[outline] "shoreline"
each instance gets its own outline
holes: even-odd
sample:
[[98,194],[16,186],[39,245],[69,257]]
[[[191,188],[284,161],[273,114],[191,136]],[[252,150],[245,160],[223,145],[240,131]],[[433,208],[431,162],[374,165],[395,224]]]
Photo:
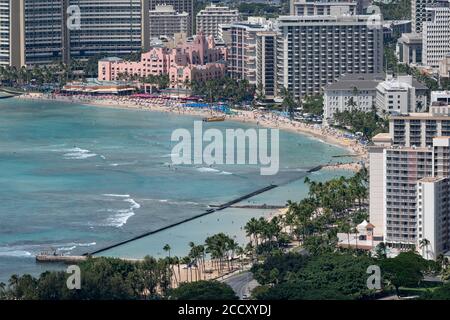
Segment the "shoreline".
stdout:
[[[343,132],[333,128],[293,121],[271,113],[256,111],[251,111],[239,110],[236,114],[230,115],[226,115],[226,119],[232,121],[255,124],[264,128],[277,129],[304,135],[324,143],[339,147],[349,152],[348,156],[355,158],[355,160],[351,162],[332,164],[325,164],[323,169],[330,170],[334,170],[341,169],[350,163],[355,164],[345,169],[357,171],[362,167],[359,163],[361,161],[366,161],[368,157],[367,149],[356,141],[344,137]],[[89,106],[128,110],[136,110],[162,112],[183,115],[204,117],[211,116],[211,110],[197,109],[179,106],[179,102],[173,101],[166,101],[163,99],[130,99],[126,97],[118,97],[92,98],[88,96],[70,96],[70,97],[50,95],[46,95],[39,93],[30,93],[13,98],[18,99],[43,101],[52,101],[70,103],[75,103]],[[213,112],[214,115],[224,114],[217,112]]]
[[[354,157],[354,161],[341,163],[341,162],[323,164],[321,170],[333,171],[344,170],[357,173],[363,166],[360,161],[367,163],[368,152],[366,148],[357,142],[337,135],[342,133],[335,129],[326,127],[325,128],[315,125],[298,122],[294,122],[286,118],[283,118],[272,113],[265,113],[258,111],[249,111],[239,110],[237,115],[226,115],[227,120],[244,123],[248,123],[267,128],[274,128],[298,134],[304,135],[317,140],[323,143],[339,147],[349,152],[348,156]],[[168,113],[177,115],[207,117],[205,116],[212,116],[210,110],[198,109],[178,106],[179,102],[167,101],[163,99],[134,99],[132,100],[127,97],[110,97],[102,98],[86,96],[82,95],[78,96],[64,96],[46,95],[39,93],[32,93],[15,97],[15,99],[19,99],[41,101],[51,101],[114,109],[146,111]],[[275,216],[283,215],[287,212],[287,208],[273,210],[268,213],[265,218],[270,221]],[[224,115],[221,113],[217,112],[213,112],[214,115]]]
[[[17,97],[13,99],[41,101],[44,100],[58,102],[73,103],[97,107],[105,107],[125,110],[150,111],[160,112],[191,116],[210,116],[210,112],[205,110],[198,110],[190,108],[178,107],[171,107],[160,105],[156,105],[144,106],[127,99],[121,100],[87,99],[80,100],[60,99],[61,98],[53,99],[51,97],[41,96],[35,96]],[[303,134],[307,136],[311,136],[316,139],[320,140],[325,143],[334,144],[329,141],[324,141],[327,137],[317,136],[303,132],[294,126],[291,128],[288,127],[293,125],[290,121],[268,113],[245,111],[239,111],[239,115],[226,117],[231,121],[237,121],[245,123],[252,123],[264,127],[275,127],[284,130],[291,131],[298,134]],[[265,213],[264,218],[269,220],[274,216],[284,214],[287,209],[276,209]],[[352,169],[341,167],[349,164],[339,164],[331,165],[324,164],[322,169],[329,170],[337,170],[341,169],[348,170]]]

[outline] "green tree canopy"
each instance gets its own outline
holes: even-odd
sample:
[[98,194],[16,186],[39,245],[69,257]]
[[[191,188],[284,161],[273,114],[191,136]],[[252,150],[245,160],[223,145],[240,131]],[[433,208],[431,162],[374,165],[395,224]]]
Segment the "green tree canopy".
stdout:
[[216,281],[206,281],[202,280],[197,282],[187,283],[182,283],[178,288],[171,290],[170,295],[170,299],[177,300],[237,300],[238,298],[235,294],[232,288],[226,284]]

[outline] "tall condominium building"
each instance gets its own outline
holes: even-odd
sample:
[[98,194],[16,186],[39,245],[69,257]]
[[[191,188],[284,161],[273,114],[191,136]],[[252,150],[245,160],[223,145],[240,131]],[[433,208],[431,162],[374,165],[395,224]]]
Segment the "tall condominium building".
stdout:
[[433,144],[433,137],[438,136],[450,136],[450,116],[446,113],[449,109],[447,107],[435,106],[431,106],[432,113],[412,113],[405,115],[395,115],[390,117],[390,131],[394,146],[417,147],[431,147]]
[[44,65],[64,61],[67,54],[64,44],[65,37],[63,24],[64,0],[2,0],[0,3],[0,64],[20,67],[24,65]]
[[[418,181],[417,187],[418,235],[418,244],[424,239],[429,241],[428,245],[419,249],[424,257],[428,259],[436,259],[439,254],[449,251],[449,239],[450,235],[449,220],[450,215],[449,210],[449,197],[450,193],[449,184],[450,186],[448,175],[445,177],[439,176],[427,177]],[[445,139],[440,139],[446,146],[439,149],[445,149],[448,153],[448,146],[449,138]],[[446,160],[448,161],[448,156]]]
[[142,44],[142,0],[69,0],[69,4],[79,6],[81,14],[81,28],[77,30],[70,30],[70,39],[69,43],[70,51],[71,58],[83,58],[100,54],[117,55],[127,54],[140,51]]
[[194,22],[194,0],[142,0],[145,2],[149,2],[144,5],[147,6],[149,10],[155,10],[157,5],[169,5],[173,6],[175,10],[179,13],[186,12],[189,14],[189,19],[188,34],[189,36],[193,34]]
[[240,16],[238,10],[232,9],[228,7],[211,4],[197,14],[196,21],[196,30],[198,35],[201,32],[207,36],[219,37],[219,24],[227,24],[238,21]]
[[[253,22],[246,22],[236,22],[231,24],[221,25],[220,37],[223,39],[229,50],[227,62],[228,66],[228,72],[231,78],[236,79],[244,79],[248,80],[250,84],[256,84],[257,80],[257,43],[258,33],[271,30],[268,24]],[[275,68],[275,65],[269,66]]]
[[256,33],[256,87],[260,94],[262,94],[266,100],[273,100],[276,96],[276,46],[277,32],[268,30],[270,31],[261,31]]
[[328,15],[345,14],[349,14],[354,15],[358,14],[358,2],[351,0],[290,0],[290,15],[307,16]]
[[20,39],[20,27],[22,19],[21,12],[21,6],[23,5],[20,1],[14,0],[0,0],[0,65],[9,65],[19,67],[22,65],[23,58],[21,55],[22,51]]
[[66,26],[65,23],[65,0],[25,0],[24,7],[24,14],[25,24],[24,37],[25,63],[28,65],[39,65],[56,63],[67,60],[67,53],[65,43]]
[[187,12],[179,13],[174,10],[173,6],[167,5],[163,5],[159,6],[156,6],[155,10],[149,10],[149,37],[151,38],[163,36],[172,37],[177,33],[187,33],[189,24],[189,16]]
[[[143,9],[148,7],[148,0],[15,0],[9,1],[1,0],[0,5],[1,22],[0,41],[2,43],[0,51],[1,63],[17,66],[47,65],[61,62],[69,62],[70,58],[84,58],[98,54],[119,55],[140,51],[147,39],[149,43],[148,29],[142,27],[149,13]],[[81,20],[80,27],[71,28],[67,23],[72,14],[67,12],[69,7],[79,9]]]
[[412,32],[419,33],[423,32],[422,31],[422,23],[427,20],[426,6],[435,2],[435,0],[411,0],[411,12]]
[[342,75],[348,73],[381,73],[383,64],[383,32],[381,28],[373,26],[368,22],[369,16],[357,16],[284,16],[279,18],[277,23],[279,34],[277,41],[277,81],[276,86],[278,91],[285,88],[292,92],[296,98],[320,93],[325,86],[335,81]]
[[431,67],[438,68],[440,63],[450,51],[450,5],[448,1],[440,1],[426,7],[427,20],[423,22],[422,32],[423,42],[422,60],[423,64]]
[[10,16],[10,12],[11,8],[10,7],[11,3],[10,0],[0,0],[0,21],[2,22],[0,25],[0,65],[9,65],[10,63],[10,25],[11,21]]
[[415,248],[419,250],[421,240],[426,239],[431,242],[430,247],[425,249],[422,253],[425,258],[434,258],[450,249],[450,244],[448,220],[450,219],[448,185],[450,160],[449,156],[450,144],[450,106],[432,106],[429,113],[411,113],[406,115],[390,116],[390,133],[374,136],[373,145],[369,147],[370,163],[370,221],[375,227],[377,237],[382,237],[384,242],[393,247],[402,248]]

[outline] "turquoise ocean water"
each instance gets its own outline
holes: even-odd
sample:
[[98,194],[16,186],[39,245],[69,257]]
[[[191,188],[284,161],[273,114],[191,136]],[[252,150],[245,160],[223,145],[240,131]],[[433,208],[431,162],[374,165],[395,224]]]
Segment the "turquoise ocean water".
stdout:
[[[249,203],[281,205],[290,199],[299,200],[307,193],[302,179],[309,168],[333,161],[333,155],[343,155],[346,151],[311,138],[287,132],[280,132],[280,172],[274,176],[261,176],[258,166],[240,165],[223,165],[210,167],[205,165],[170,166],[173,143],[169,140],[174,129],[181,128],[192,130],[195,117],[136,110],[121,110],[52,102],[21,101],[10,99],[0,101],[0,281],[6,281],[12,273],[30,273],[36,275],[45,270],[62,267],[53,265],[39,265],[34,262],[34,255],[44,251],[55,250],[68,254],[82,254],[204,212],[210,204],[223,203],[273,183],[282,184],[293,179],[297,180],[245,201]],[[106,256],[141,257],[146,255],[163,256],[163,244],[170,243],[174,255],[187,254],[189,241],[200,243],[209,235],[219,232],[226,232],[241,242],[246,241],[242,227],[251,217],[268,215],[268,210],[227,209],[105,252]],[[205,124],[205,129],[213,127],[221,130],[237,128],[251,128],[248,124],[224,122]],[[322,171],[311,174],[312,179],[326,180],[338,175],[350,175],[349,172]]]

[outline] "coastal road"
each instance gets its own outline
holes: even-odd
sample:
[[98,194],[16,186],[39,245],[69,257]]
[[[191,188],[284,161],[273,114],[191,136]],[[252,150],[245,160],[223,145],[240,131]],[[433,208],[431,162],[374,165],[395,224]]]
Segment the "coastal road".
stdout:
[[239,274],[231,276],[223,281],[225,283],[229,285],[234,291],[241,301],[245,296],[249,297],[252,290],[259,285],[256,280],[254,280],[251,272],[244,272]]

